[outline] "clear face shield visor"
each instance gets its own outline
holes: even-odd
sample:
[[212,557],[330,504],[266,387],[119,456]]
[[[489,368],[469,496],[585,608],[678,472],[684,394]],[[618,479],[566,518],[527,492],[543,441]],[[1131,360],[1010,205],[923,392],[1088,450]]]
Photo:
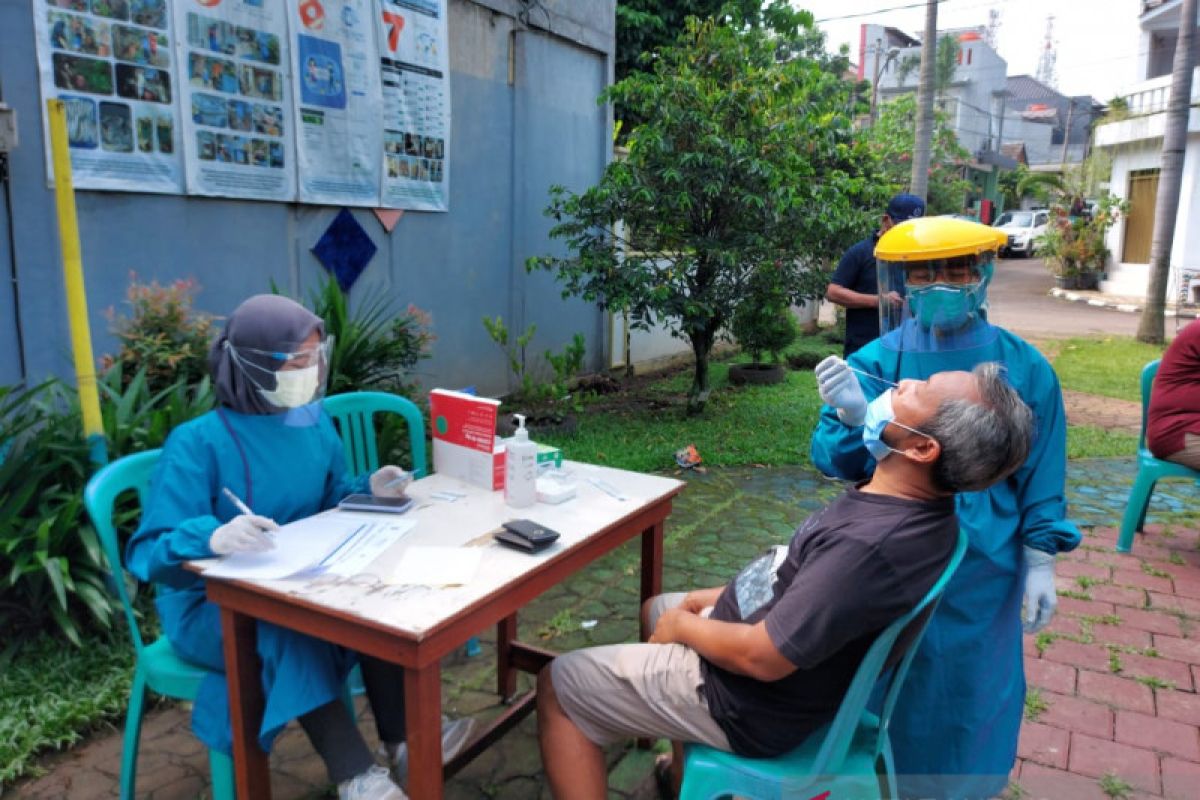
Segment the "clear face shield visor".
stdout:
[[897,261],[877,260],[879,295],[880,334],[883,344],[890,349],[906,352],[945,352],[980,346],[995,340],[996,330],[986,321],[987,288],[993,273],[993,252],[915,261]]
[[298,408],[322,399],[325,394],[334,336],[327,336],[315,345],[305,342],[282,343],[276,351],[237,346],[227,341],[225,345],[247,381],[271,404],[282,410]]

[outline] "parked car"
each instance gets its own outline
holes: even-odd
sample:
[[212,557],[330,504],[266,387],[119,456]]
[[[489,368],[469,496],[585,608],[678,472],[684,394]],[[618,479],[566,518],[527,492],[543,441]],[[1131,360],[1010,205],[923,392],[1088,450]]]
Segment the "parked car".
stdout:
[[1007,233],[1007,242],[1001,249],[1001,256],[1008,257],[1019,255],[1025,258],[1033,254],[1037,240],[1045,231],[1049,216],[1049,211],[1044,209],[1035,209],[1031,210],[1015,210],[1003,212],[993,225]]

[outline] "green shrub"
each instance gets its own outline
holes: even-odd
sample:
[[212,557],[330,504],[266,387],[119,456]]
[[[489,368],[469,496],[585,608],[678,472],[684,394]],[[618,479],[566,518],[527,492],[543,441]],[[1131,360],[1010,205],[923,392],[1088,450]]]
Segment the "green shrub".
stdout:
[[[371,390],[391,392],[415,399],[419,390],[412,377],[417,363],[430,357],[430,346],[434,340],[429,314],[410,304],[403,313],[397,313],[387,295],[378,293],[366,299],[352,315],[349,309],[346,296],[333,278],[329,276],[307,301],[309,308],[324,320],[326,333],[334,337],[327,390],[328,394]],[[271,291],[281,293],[274,284]]]
[[517,379],[519,386],[506,397],[506,404],[518,410],[541,415],[559,415],[570,401],[571,382],[582,371],[586,350],[586,342],[582,333],[575,333],[570,343],[565,346],[560,354],[547,349],[543,354],[544,364],[537,364],[528,357],[528,348],[536,331],[536,325],[532,324],[510,344],[510,333],[501,316],[494,319],[483,317],[483,324],[490,338],[504,353],[510,370]]
[[193,310],[193,300],[200,287],[193,279],[179,280],[162,287],[156,280],[148,284],[139,283],[132,272],[125,302],[130,308],[129,316],[119,316],[112,307],[105,313],[120,344],[117,354],[103,356],[102,366],[106,371],[118,363],[124,366],[124,374],[128,379],[144,369],[146,382],[153,391],[182,382],[189,384],[198,382],[208,374],[207,353],[213,334],[213,316]]
[[[109,630],[114,617],[115,602],[106,585],[109,571],[97,538],[83,507],[81,494],[91,472],[76,390],[55,380],[29,390],[0,387],[0,442],[4,442],[0,476],[0,641],[12,641],[44,628],[52,628],[77,645],[85,629]],[[126,380],[119,362],[100,379],[101,413],[110,459],[161,446],[172,429],[212,408],[213,397],[207,377],[191,387],[182,380],[152,392],[144,368]],[[132,526],[133,508],[118,508],[119,529],[128,534]]]
[[790,304],[782,283],[775,275],[779,270],[773,265],[763,265],[750,277],[747,301],[738,306],[733,316],[732,329],[735,338],[744,351],[749,353],[753,362],[761,362],[763,353],[770,353],[774,362],[778,363],[782,352],[794,341],[797,335],[797,328],[789,308]]

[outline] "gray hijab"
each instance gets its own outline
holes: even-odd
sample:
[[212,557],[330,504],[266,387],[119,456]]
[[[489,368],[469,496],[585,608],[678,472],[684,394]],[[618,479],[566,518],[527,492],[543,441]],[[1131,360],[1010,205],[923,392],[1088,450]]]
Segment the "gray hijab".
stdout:
[[[321,318],[291,299],[279,295],[261,294],[248,298],[229,316],[224,331],[214,339],[209,352],[209,366],[219,404],[238,412],[249,414],[277,414],[280,410],[261,396],[258,386],[245,375],[247,369],[256,373],[254,377],[264,389],[273,390],[275,386],[273,373],[282,364],[274,359],[247,352],[247,349],[290,352],[316,330],[324,337],[324,324]],[[246,366],[238,365],[228,346],[238,347],[238,354]],[[264,368],[257,371],[251,364]]]

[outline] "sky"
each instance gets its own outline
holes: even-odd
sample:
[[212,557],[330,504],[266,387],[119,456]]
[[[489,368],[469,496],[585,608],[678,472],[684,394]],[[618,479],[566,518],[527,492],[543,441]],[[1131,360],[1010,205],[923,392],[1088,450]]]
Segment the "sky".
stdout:
[[[1035,74],[1045,40],[1046,17],[1053,13],[1057,60],[1057,89],[1067,95],[1089,94],[1104,103],[1136,81],[1140,42],[1139,17],[1141,0],[943,0],[938,6],[938,29],[987,25],[989,8],[1002,12],[997,37],[999,55],[1008,62],[1008,75]],[[920,0],[790,0],[795,7],[813,12],[831,50],[843,43],[850,45],[850,59],[857,64],[860,24],[869,23],[894,27],[919,38],[924,28],[925,3]]]

